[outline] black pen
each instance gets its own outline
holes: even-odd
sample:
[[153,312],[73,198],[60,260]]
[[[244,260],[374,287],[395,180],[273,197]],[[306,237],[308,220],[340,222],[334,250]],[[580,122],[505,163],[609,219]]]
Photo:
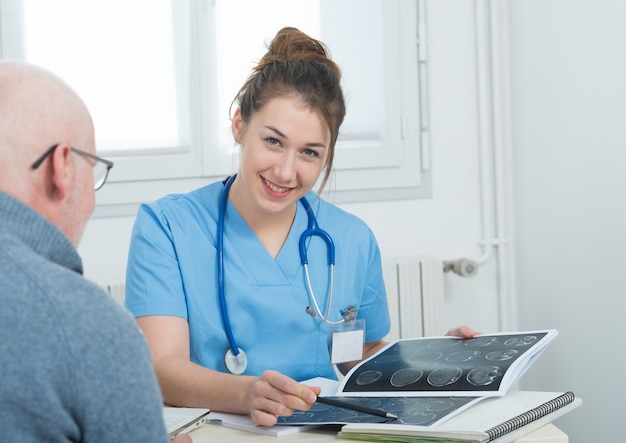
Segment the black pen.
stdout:
[[396,419],[399,417],[392,413],[383,410],[371,408],[348,402],[329,398],[327,397],[317,397],[316,402],[346,409],[360,412],[387,418]]

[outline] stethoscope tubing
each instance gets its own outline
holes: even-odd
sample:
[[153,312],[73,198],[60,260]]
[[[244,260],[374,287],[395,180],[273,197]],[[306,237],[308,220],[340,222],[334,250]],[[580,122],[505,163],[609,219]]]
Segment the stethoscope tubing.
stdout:
[[236,173],[227,180],[221,197],[217,228],[217,237],[216,241],[218,261],[217,266],[218,288],[218,293],[223,327],[230,345],[231,351],[236,357],[239,353],[239,348],[234,337],[230,323],[226,305],[225,294],[224,259],[224,248],[223,244],[224,236],[224,222],[228,198],[228,192],[236,176]]
[[[334,282],[335,248],[334,243],[329,234],[318,226],[317,221],[312,208],[307,199],[303,197],[299,200],[303,205],[307,213],[308,219],[307,229],[301,235],[299,241],[299,251],[303,268],[305,273],[308,290],[315,309],[315,311],[307,310],[308,313],[319,321],[334,324],[342,323],[345,320],[336,321],[332,321],[328,319],[332,305]],[[327,306],[327,311],[325,315],[321,313],[311,282],[308,266],[308,260],[306,243],[308,238],[314,236],[318,236],[323,240],[327,247],[329,271],[329,294]]]
[[335,261],[335,248],[333,240],[327,232],[319,228],[317,221],[311,206],[304,196],[299,200],[303,205],[307,213],[308,219],[308,225],[306,230],[301,235],[299,241],[299,251],[302,265],[308,264],[308,261],[306,243],[307,239],[312,236],[318,236],[326,243],[328,254],[328,264],[334,267]]
[[[315,307],[315,311],[308,305],[306,312],[319,321],[334,324],[342,323],[346,320],[332,321],[328,319],[332,304],[334,280],[335,250],[334,242],[328,233],[319,227],[311,206],[304,196],[300,200],[306,210],[308,219],[307,228],[301,235],[299,239],[299,253],[305,274],[308,291]],[[216,246],[217,250],[217,267],[218,295],[223,326],[230,348],[227,352],[225,361],[228,371],[238,374],[244,372],[247,365],[247,358],[245,354],[238,346],[233,334],[229,319],[225,296],[224,247],[224,232],[225,216],[227,207],[229,190],[236,177],[235,173],[227,179],[220,200],[218,217]],[[312,236],[319,236],[327,246],[329,271],[329,292],[327,312],[323,315],[317,301],[312,285],[308,268],[307,241]],[[231,368],[229,362],[235,365],[236,371]]]

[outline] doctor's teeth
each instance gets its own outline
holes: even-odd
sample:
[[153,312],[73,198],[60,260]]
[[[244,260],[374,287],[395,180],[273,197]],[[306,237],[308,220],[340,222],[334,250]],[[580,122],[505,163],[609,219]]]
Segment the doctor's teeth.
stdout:
[[289,189],[275,186],[274,184],[269,182],[270,181],[265,180],[266,185],[273,191],[275,192],[282,193],[287,191]]

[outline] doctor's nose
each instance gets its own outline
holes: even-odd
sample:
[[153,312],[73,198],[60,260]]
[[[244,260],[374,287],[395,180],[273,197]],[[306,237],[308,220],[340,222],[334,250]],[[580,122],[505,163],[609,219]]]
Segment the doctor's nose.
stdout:
[[283,183],[287,183],[292,181],[296,176],[296,155],[286,154],[281,157],[280,161],[276,163],[275,172],[280,179]]

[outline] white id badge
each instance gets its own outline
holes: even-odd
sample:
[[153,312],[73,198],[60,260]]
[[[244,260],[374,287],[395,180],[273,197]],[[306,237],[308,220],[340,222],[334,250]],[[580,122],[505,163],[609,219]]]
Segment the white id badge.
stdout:
[[353,321],[332,325],[331,332],[331,363],[335,364],[352,361],[361,360],[363,357],[363,353],[365,326],[365,319],[359,319]]

